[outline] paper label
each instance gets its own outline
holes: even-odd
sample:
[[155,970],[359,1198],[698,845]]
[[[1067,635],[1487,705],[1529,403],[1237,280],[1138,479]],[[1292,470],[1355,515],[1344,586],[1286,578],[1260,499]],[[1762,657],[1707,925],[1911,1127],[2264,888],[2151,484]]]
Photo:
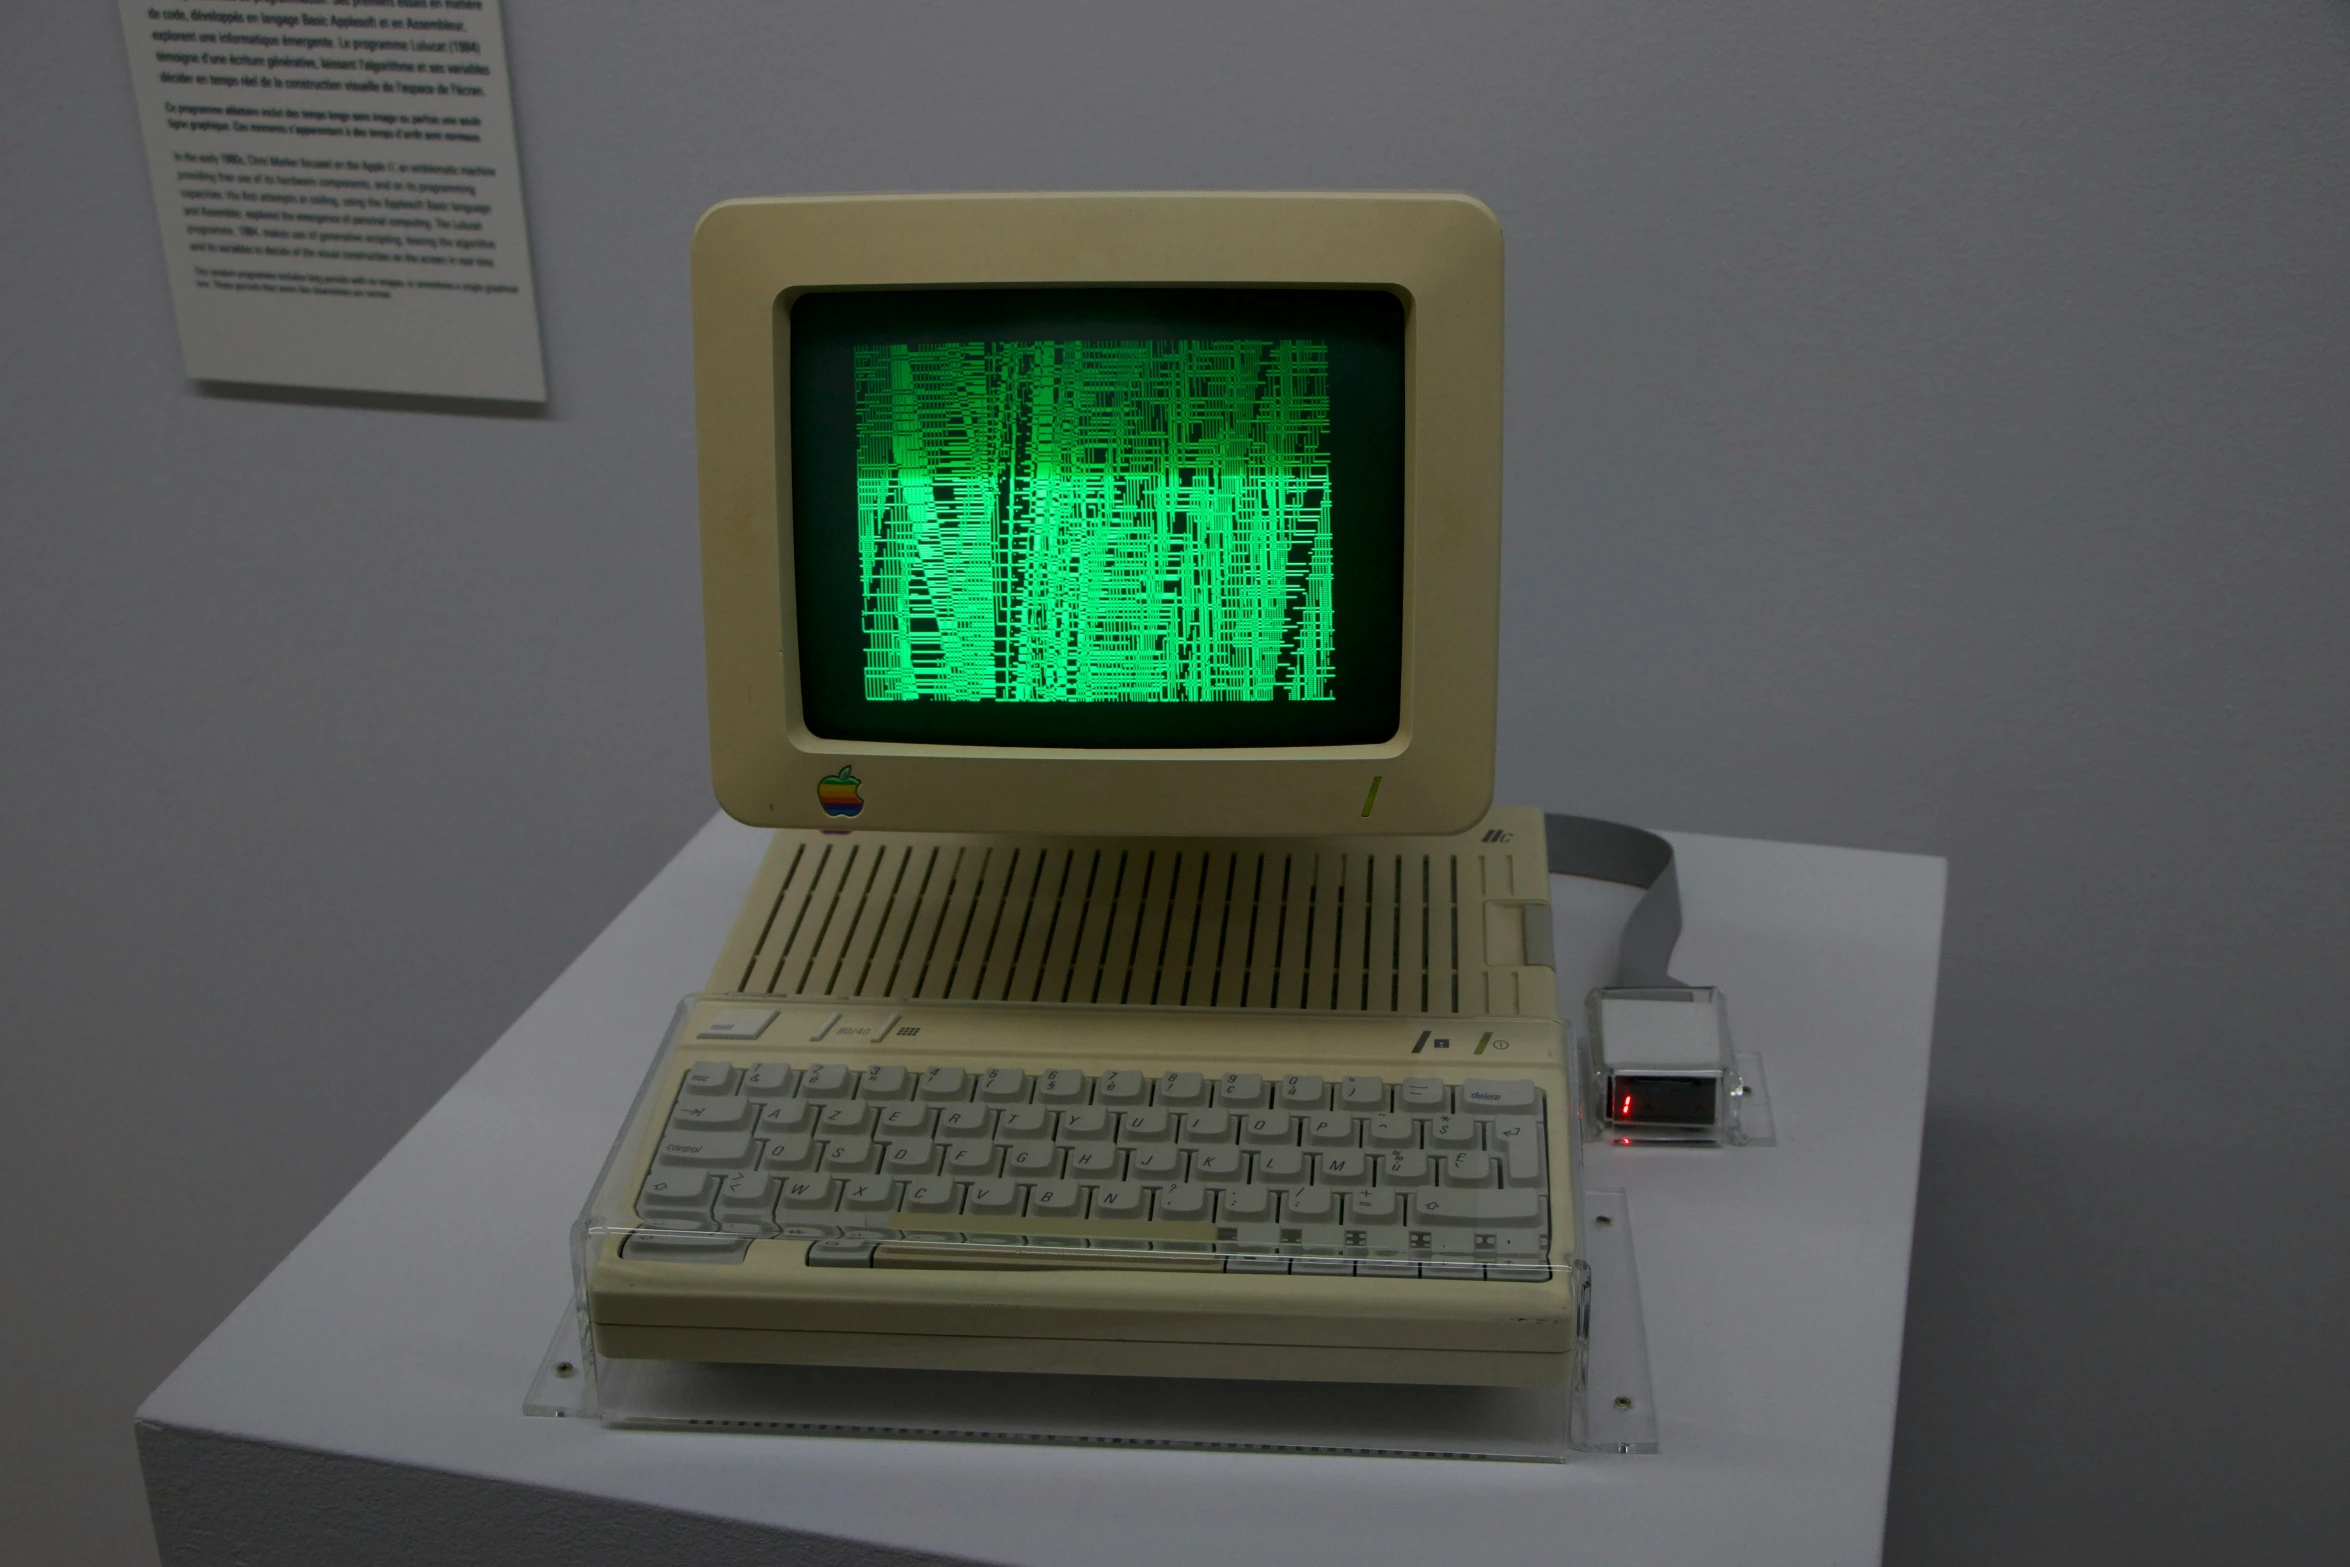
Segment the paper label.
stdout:
[[156,4],[120,2],[187,374],[193,379],[539,402],[545,390],[499,0],[231,0]]

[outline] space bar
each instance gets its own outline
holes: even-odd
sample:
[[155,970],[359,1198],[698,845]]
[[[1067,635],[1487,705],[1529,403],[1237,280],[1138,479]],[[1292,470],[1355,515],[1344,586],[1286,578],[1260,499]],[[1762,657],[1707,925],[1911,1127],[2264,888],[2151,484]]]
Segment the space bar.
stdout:
[[893,1213],[883,1221],[884,1227],[897,1232],[965,1232],[1004,1235],[1079,1237],[1103,1240],[1209,1242],[1217,1238],[1216,1226],[1205,1222],[1090,1218],[1018,1217],[989,1218]]
[[1216,1253],[1116,1251],[1044,1246],[990,1245],[909,1241],[876,1242],[870,1265],[876,1268],[1024,1270],[1223,1271],[1224,1258]]

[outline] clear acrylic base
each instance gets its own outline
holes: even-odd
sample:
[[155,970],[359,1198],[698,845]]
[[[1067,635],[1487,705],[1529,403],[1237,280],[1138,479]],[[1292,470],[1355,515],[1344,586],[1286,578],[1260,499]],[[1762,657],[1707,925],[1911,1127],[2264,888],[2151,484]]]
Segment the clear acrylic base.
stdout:
[[1558,1462],[1577,1452],[1657,1452],[1657,1436],[1628,1205],[1620,1190],[1587,1193],[1588,1342],[1580,1386],[1514,1388],[1106,1377],[597,1359],[582,1337],[577,1311],[567,1310],[524,1403],[531,1415],[595,1419],[612,1426],[863,1437]]

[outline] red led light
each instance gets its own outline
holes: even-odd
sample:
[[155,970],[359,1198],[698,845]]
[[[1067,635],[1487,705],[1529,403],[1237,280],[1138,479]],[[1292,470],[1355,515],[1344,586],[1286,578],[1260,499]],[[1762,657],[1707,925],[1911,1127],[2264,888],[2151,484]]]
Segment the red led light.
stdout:
[[1617,1076],[1611,1083],[1607,1102],[1615,1107],[1610,1118],[1618,1123],[1648,1126],[1709,1127],[1716,1123],[1719,1082],[1708,1076],[1642,1073]]

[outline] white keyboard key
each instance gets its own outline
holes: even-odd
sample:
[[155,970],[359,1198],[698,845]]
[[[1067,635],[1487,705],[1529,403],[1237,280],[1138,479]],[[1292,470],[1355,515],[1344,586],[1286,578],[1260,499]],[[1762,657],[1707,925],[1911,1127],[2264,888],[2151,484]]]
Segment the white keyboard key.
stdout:
[[780,1195],[781,1181],[774,1174],[742,1173],[725,1178],[716,1204],[715,1215],[721,1227],[750,1226],[764,1229],[771,1227],[777,1199]]
[[1420,1263],[1421,1278],[1428,1279],[1480,1280],[1485,1277],[1484,1266],[1476,1262],[1441,1258],[1430,1258]]
[[1092,1217],[1107,1219],[1145,1219],[1149,1213],[1149,1198],[1142,1186],[1129,1182],[1110,1182],[1094,1187]]
[[982,1102],[1001,1105],[1025,1103],[1029,1098],[1033,1085],[1028,1073],[1022,1068],[991,1068],[981,1077],[975,1097]]
[[1144,1147],[1133,1151],[1128,1162],[1127,1175],[1129,1179],[1146,1184],[1170,1184],[1182,1181],[1188,1156],[1181,1150],[1165,1147]]
[[1179,1184],[1159,1190],[1154,1217],[1164,1221],[1206,1222],[1211,1218],[1212,1196],[1210,1189],[1196,1184]]
[[671,1126],[681,1130],[725,1131],[747,1129],[754,1119],[754,1105],[739,1094],[722,1096],[694,1098],[682,1097],[672,1111]]
[[1083,1072],[1065,1068],[1049,1070],[1039,1077],[1035,1098],[1037,1103],[1058,1106],[1084,1105],[1087,1101],[1090,1085]]
[[722,1132],[707,1132],[696,1130],[672,1130],[661,1143],[654,1163],[665,1166],[722,1169],[739,1169],[747,1167],[752,1157],[751,1133],[747,1128]]
[[1539,1193],[1510,1191],[1446,1189],[1411,1193],[1411,1224],[1416,1228],[1460,1230],[1539,1229],[1543,1222],[1544,1201]]
[[1241,1072],[1225,1073],[1217,1082],[1214,1103],[1219,1108],[1245,1110],[1265,1108],[1270,1102],[1268,1086],[1261,1074]]
[[1419,1263],[1399,1259],[1377,1258],[1365,1258],[1356,1260],[1355,1271],[1359,1277],[1416,1278],[1420,1275]]
[[1154,1101],[1158,1105],[1183,1108],[1201,1107],[1207,1103],[1207,1087],[1202,1074],[1195,1071],[1170,1071],[1160,1076]]
[[718,1175],[705,1171],[657,1168],[649,1172],[636,1204],[640,1217],[649,1221],[708,1221],[721,1179]]
[[1339,1199],[1337,1193],[1322,1187],[1304,1187],[1285,1193],[1282,1203],[1282,1223],[1287,1224],[1336,1224],[1339,1218]]
[[914,1085],[912,1077],[905,1066],[892,1064],[876,1064],[866,1067],[861,1075],[858,1098],[870,1102],[891,1102],[902,1101],[912,1096]]
[[1427,1146],[1433,1149],[1453,1150],[1474,1149],[1480,1145],[1479,1126],[1473,1118],[1459,1115],[1444,1115],[1430,1119],[1425,1129]]
[[1138,1107],[1148,1103],[1148,1085],[1141,1071],[1120,1069],[1103,1073],[1098,1080],[1094,1096],[1094,1104],[1115,1107]]
[[839,1181],[831,1176],[819,1174],[807,1174],[790,1177],[785,1181],[777,1210],[779,1221],[784,1221],[787,1215],[831,1213],[835,1208]]
[[1125,1154],[1115,1147],[1097,1145],[1077,1148],[1068,1153],[1065,1165],[1065,1176],[1069,1179],[1090,1182],[1110,1181],[1119,1179]]
[[1211,1148],[1197,1151],[1192,1158],[1191,1174],[1193,1181],[1206,1185],[1236,1185],[1245,1182],[1248,1156],[1233,1148]]
[[1298,1136],[1297,1117],[1285,1112],[1261,1112],[1243,1117],[1241,1139],[1244,1145],[1254,1147],[1271,1147],[1295,1144]]
[[1103,1107],[1085,1107],[1061,1112],[1058,1136],[1062,1142],[1072,1143],[1103,1142],[1109,1141],[1115,1130],[1113,1112]]
[[1005,1156],[1003,1168],[1006,1176],[1032,1181],[1056,1179],[1060,1174],[1065,1151],[1054,1145],[1041,1143],[1023,1143],[1012,1146]]
[[968,1098],[971,1090],[970,1075],[966,1068],[958,1066],[933,1066],[923,1072],[917,1095],[922,1101],[937,1103],[962,1101]]
[[1342,1080],[1335,1096],[1335,1108],[1345,1111],[1373,1114],[1386,1113],[1389,1108],[1389,1090],[1384,1080],[1373,1076],[1351,1075]]
[[991,1143],[962,1141],[946,1144],[945,1172],[960,1179],[975,1180],[993,1177],[998,1174],[1002,1155]]
[[1019,1106],[1002,1112],[998,1118],[996,1137],[1005,1142],[1039,1142],[1049,1140],[1053,1119],[1053,1113],[1041,1107]]
[[1120,1144],[1128,1146],[1156,1145],[1171,1142],[1175,1133],[1175,1112],[1155,1107],[1126,1111],[1119,1119],[1117,1139]]
[[1504,1183],[1513,1189],[1543,1186],[1545,1165],[1543,1126],[1539,1120],[1521,1118],[1494,1123],[1490,1129],[1494,1146],[1501,1151]]
[[759,1100],[772,1100],[787,1096],[793,1092],[798,1076],[796,1069],[786,1063],[764,1063],[748,1070],[743,1080],[741,1090],[748,1097]]
[[1042,1182],[1033,1187],[1030,1194],[1029,1213],[1031,1217],[1078,1217],[1084,1215],[1086,1188],[1078,1182],[1062,1180]]
[[1379,1161],[1375,1174],[1378,1185],[1400,1189],[1416,1189],[1434,1185],[1434,1175],[1428,1155],[1416,1150],[1396,1150],[1387,1154]]
[[935,1123],[938,1112],[926,1105],[900,1103],[890,1105],[881,1112],[878,1124],[878,1135],[894,1139],[928,1138]]
[[1008,1179],[991,1179],[974,1182],[968,1189],[964,1207],[966,1215],[993,1217],[1018,1216],[1022,1212],[1024,1189],[1018,1183]]
[[861,1176],[849,1181],[841,1194],[840,1209],[843,1213],[884,1214],[894,1211],[898,1184],[887,1175],[874,1174]]
[[1462,1082],[1457,1092],[1458,1109],[1464,1113],[1522,1115],[1539,1113],[1542,1104],[1540,1091],[1531,1081],[1482,1078],[1469,1078]]
[[1308,1155],[1295,1148],[1274,1148],[1255,1155],[1253,1179],[1257,1184],[1286,1187],[1306,1185],[1308,1176]]
[[[1286,1110],[1311,1112],[1324,1109],[1328,1103],[1328,1089],[1324,1078],[1313,1074],[1291,1074],[1282,1079],[1279,1092],[1278,1107]],[[1384,1108],[1384,1095],[1380,1107]]]
[[1217,1206],[1217,1222],[1221,1224],[1270,1224],[1274,1222],[1275,1194],[1271,1188],[1257,1185],[1238,1185],[1220,1191]]
[[1347,1276],[1356,1273],[1357,1264],[1351,1260],[1337,1257],[1301,1256],[1290,1259],[1290,1273],[1298,1275],[1316,1275]]
[[992,1135],[996,1112],[984,1106],[957,1104],[940,1112],[935,1133],[944,1139],[989,1139]]
[[910,1180],[903,1195],[903,1212],[923,1214],[950,1214],[958,1212],[960,1207],[960,1191],[956,1181],[942,1178]]
[[1381,1114],[1368,1117],[1364,1124],[1364,1146],[1376,1149],[1407,1149],[1416,1147],[1418,1142],[1418,1124],[1411,1116],[1400,1114]]
[[761,1135],[772,1136],[812,1132],[815,1127],[820,1108],[816,1102],[798,1098],[786,1098],[769,1102],[761,1112],[758,1125]]
[[1485,1266],[1485,1277],[1490,1280],[1503,1280],[1533,1282],[1545,1282],[1551,1277],[1551,1268],[1545,1263],[1492,1263]]
[[1482,1189],[1499,1185],[1496,1156],[1476,1151],[1455,1151],[1444,1156],[1443,1173],[1445,1187],[1452,1189]]
[[1302,1141],[1309,1146],[1331,1148],[1349,1148],[1355,1146],[1358,1136],[1357,1116],[1339,1113],[1324,1113],[1306,1117]]
[[815,1168],[820,1144],[807,1134],[792,1134],[769,1139],[759,1163],[760,1170],[781,1174],[802,1172]]
[[622,1243],[621,1256],[633,1260],[699,1263],[733,1263],[742,1259],[749,1243],[749,1236],[675,1233],[640,1231],[628,1236]]
[[733,1008],[721,1011],[711,1017],[696,1037],[707,1040],[748,1041],[757,1039],[778,1014],[776,1009]]
[[1318,1158],[1316,1183],[1337,1189],[1367,1188],[1371,1182],[1372,1155],[1361,1151],[1350,1150],[1323,1154]]
[[1397,1227],[1405,1221],[1405,1194],[1392,1189],[1350,1191],[1344,1198],[1345,1222],[1349,1225],[1370,1228]]
[[1180,1141],[1187,1147],[1230,1145],[1236,1137],[1239,1119],[1227,1110],[1210,1109],[1189,1112],[1182,1117]]
[[878,1169],[881,1152],[880,1145],[865,1137],[852,1136],[829,1140],[822,1155],[821,1168],[829,1174],[867,1174]]
[[685,1076],[681,1090],[684,1095],[701,1096],[723,1095],[732,1092],[735,1080],[735,1070],[725,1062],[702,1061],[694,1063]]
[[943,1153],[938,1144],[927,1139],[913,1138],[891,1143],[883,1162],[883,1170],[890,1175],[901,1177],[925,1176],[937,1174]]
[[877,1120],[877,1106],[852,1102],[831,1104],[820,1115],[818,1131],[826,1137],[870,1136]]
[[850,1098],[856,1080],[847,1066],[836,1064],[821,1064],[807,1068],[799,1088],[802,1096],[813,1100],[830,1101]]
[[1398,1086],[1395,1097],[1395,1107],[1398,1111],[1419,1114],[1442,1114],[1450,1111],[1450,1089],[1440,1078],[1407,1078]]

